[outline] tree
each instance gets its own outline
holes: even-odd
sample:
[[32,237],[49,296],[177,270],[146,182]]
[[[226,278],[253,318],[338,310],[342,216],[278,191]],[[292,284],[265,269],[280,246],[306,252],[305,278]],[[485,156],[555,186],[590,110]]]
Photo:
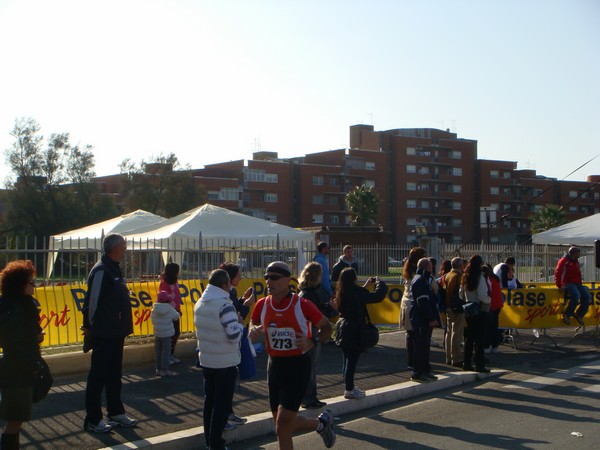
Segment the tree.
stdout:
[[345,203],[351,225],[357,226],[370,225],[374,224],[379,211],[380,199],[374,188],[363,186],[358,186],[346,194]]
[[15,139],[11,147],[6,150],[6,159],[12,172],[6,182],[6,201],[7,209],[4,219],[3,229],[25,235],[41,237],[92,223],[113,214],[115,209],[110,197],[98,196],[98,188],[94,181],[94,159],[91,146],[86,146],[82,149],[77,145],[71,146],[68,133],[52,133],[47,140],[40,133],[40,125],[33,118],[22,118],[16,120],[11,134]]
[[548,204],[539,211],[531,216],[530,232],[533,234],[541,232],[561,225],[566,222],[566,214],[562,206],[552,204]]
[[120,163],[120,172],[125,175],[123,187],[123,192],[128,209],[132,210],[141,209],[167,217],[172,217],[205,202],[206,194],[196,186],[190,166],[182,167],[175,154],[172,153],[166,156],[160,155],[149,162],[142,160],[140,164],[133,163],[129,158]]

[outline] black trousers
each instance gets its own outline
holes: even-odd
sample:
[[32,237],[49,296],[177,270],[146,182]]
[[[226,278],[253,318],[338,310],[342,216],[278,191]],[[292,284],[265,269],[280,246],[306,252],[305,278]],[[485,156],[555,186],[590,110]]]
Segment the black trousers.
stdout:
[[122,365],[124,338],[104,338],[94,337],[91,359],[91,366],[87,380],[85,401],[86,413],[86,421],[93,424],[97,424],[102,418],[101,401],[102,391],[106,390],[107,410],[108,416],[111,416],[125,413],[124,406],[121,400],[122,380]]
[[413,336],[413,354],[412,358],[413,366],[413,376],[419,376],[430,371],[430,365],[429,361],[430,357],[430,349],[432,333],[432,328],[429,326],[421,326],[423,327],[413,328],[412,332]]
[[487,322],[487,312],[481,312],[474,317],[465,319],[467,326],[465,330],[464,364],[466,366],[472,365],[473,355],[475,351],[474,360],[476,368],[481,368],[485,367],[484,356],[484,348],[485,330]]

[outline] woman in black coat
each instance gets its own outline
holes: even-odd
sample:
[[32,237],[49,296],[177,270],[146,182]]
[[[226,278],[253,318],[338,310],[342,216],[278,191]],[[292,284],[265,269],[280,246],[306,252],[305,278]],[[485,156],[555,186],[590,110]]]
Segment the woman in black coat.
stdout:
[[39,324],[39,314],[36,301],[33,296],[35,285],[35,269],[29,259],[10,262],[0,273],[0,345],[3,349],[3,357],[0,361],[0,388],[1,392],[0,409],[0,418],[6,420],[7,424],[0,439],[2,449],[19,449],[19,435],[23,422],[31,419],[33,396],[34,373],[37,369],[36,363],[39,358],[40,351],[39,344],[43,341],[44,334]]
[[[378,278],[372,277],[368,279],[364,286],[358,286],[357,281],[357,275],[354,269],[346,268],[341,272],[336,291],[336,305],[343,322],[336,326],[336,330],[341,333],[341,339],[338,335],[338,343],[343,351],[343,374],[345,386],[344,398],[349,399],[359,399],[365,397],[365,392],[355,387],[354,382],[354,376],[360,353],[367,350],[360,345],[360,331],[368,316],[367,304],[381,302],[386,296],[388,289],[385,283]],[[365,287],[375,284],[375,291],[371,292]]]

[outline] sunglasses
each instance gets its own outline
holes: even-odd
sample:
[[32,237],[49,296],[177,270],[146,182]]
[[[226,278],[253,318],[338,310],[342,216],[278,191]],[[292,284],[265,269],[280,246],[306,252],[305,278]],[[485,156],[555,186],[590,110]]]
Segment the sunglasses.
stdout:
[[281,275],[265,275],[264,278],[265,280],[269,280],[276,281],[284,277]]

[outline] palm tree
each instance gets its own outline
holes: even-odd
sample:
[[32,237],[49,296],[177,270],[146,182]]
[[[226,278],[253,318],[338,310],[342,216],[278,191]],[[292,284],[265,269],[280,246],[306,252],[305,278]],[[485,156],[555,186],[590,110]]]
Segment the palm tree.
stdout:
[[351,225],[356,226],[370,225],[374,224],[379,211],[380,199],[373,187],[358,186],[346,194],[345,201],[346,208],[350,221]]
[[530,232],[533,234],[545,231],[552,228],[562,225],[566,222],[566,214],[562,206],[552,204],[548,204],[542,208],[539,212],[532,215],[531,218]]

